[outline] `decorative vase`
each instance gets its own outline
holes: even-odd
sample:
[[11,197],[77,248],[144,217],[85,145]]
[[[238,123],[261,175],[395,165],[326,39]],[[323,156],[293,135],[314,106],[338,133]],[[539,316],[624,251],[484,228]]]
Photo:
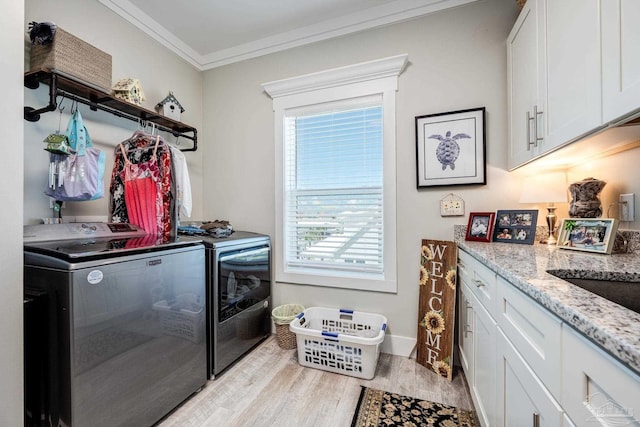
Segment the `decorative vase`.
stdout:
[[599,198],[599,194],[607,183],[591,177],[586,178],[581,181],[570,184],[569,189],[572,199],[569,208],[569,216],[573,218],[596,218],[602,216],[601,202]]

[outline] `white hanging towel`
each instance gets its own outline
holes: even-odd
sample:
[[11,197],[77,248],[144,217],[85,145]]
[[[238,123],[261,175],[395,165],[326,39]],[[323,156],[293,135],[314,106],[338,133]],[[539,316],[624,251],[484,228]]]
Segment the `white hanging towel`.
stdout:
[[170,145],[172,163],[175,174],[174,179],[175,179],[176,187],[177,199],[179,203],[179,213],[190,218],[192,210],[192,198],[190,181],[186,159],[185,155],[178,149]]

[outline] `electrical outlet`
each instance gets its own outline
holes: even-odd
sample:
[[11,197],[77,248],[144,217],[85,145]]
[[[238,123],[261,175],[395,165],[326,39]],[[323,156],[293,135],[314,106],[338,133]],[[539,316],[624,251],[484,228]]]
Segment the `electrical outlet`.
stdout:
[[619,196],[620,210],[620,221],[634,221],[635,208],[634,204],[635,202],[635,198],[633,192],[628,194],[622,194]]

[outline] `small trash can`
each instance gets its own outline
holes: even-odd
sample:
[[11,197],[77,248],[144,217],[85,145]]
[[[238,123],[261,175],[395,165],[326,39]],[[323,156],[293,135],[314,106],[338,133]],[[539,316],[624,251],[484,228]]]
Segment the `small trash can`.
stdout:
[[289,325],[299,314],[305,310],[304,306],[297,304],[284,304],[286,305],[279,306],[273,309],[272,316],[276,329],[276,337],[278,345],[283,349],[294,349],[297,347],[296,342],[296,334],[290,331]]

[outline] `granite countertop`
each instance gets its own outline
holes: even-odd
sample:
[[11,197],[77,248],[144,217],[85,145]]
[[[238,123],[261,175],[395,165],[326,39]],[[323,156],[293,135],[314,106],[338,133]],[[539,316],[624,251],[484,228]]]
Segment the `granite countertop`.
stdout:
[[640,314],[607,300],[548,273],[547,270],[558,270],[570,277],[638,282],[640,287],[640,254],[636,253],[605,255],[567,250],[541,244],[529,245],[475,242],[456,239],[460,249],[465,250],[536,301],[601,347],[635,372],[640,374]]

